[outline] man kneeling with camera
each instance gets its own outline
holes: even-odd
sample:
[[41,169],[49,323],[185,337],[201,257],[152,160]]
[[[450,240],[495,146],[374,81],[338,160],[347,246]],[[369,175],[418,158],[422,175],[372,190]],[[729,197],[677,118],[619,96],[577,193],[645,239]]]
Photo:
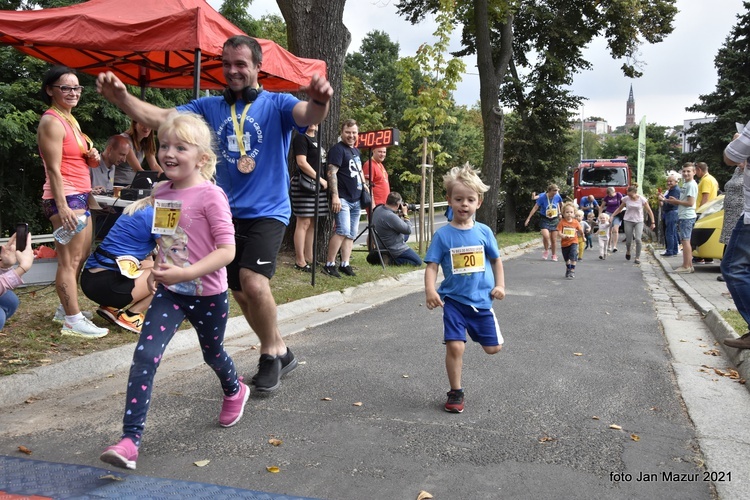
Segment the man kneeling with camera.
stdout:
[[421,266],[423,262],[417,253],[407,245],[405,241],[411,233],[412,229],[408,215],[408,206],[404,204],[401,195],[396,192],[390,192],[387,197],[385,205],[376,205],[372,215],[372,226],[382,250],[387,251],[395,265],[406,265]]

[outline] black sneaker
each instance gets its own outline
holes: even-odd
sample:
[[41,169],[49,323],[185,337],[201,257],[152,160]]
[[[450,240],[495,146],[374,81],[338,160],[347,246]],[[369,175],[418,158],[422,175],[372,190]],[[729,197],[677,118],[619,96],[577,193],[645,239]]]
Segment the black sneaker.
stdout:
[[291,350],[287,347],[287,352],[285,355],[278,357],[281,361],[281,365],[280,376],[283,376],[288,373],[292,371],[298,367],[298,362],[295,357]]
[[[287,353],[284,355],[279,357],[281,360],[281,364],[280,377],[292,371],[298,367],[298,362],[293,354],[289,348],[287,348]],[[258,376],[257,372],[251,379],[251,384],[255,385],[255,382]]]
[[322,267],[322,271],[323,273],[336,278],[341,278],[341,277],[335,266],[336,265],[326,265]]
[[452,390],[447,393],[448,398],[446,403],[444,407],[445,411],[455,413],[459,413],[463,412],[464,408],[464,390]]
[[280,379],[282,362],[280,357],[266,354],[261,354],[259,360],[257,374],[253,377],[252,382],[256,391],[263,392],[272,392],[278,389],[280,385]]
[[348,276],[356,276],[351,266],[347,265],[348,266],[339,266],[338,270],[342,273]]

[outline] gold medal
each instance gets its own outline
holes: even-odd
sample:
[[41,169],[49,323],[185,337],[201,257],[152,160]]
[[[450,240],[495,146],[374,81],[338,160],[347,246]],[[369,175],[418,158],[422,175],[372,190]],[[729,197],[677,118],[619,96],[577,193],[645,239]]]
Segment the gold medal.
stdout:
[[255,160],[247,155],[242,155],[238,161],[237,166],[238,170],[243,174],[247,174],[253,171],[255,167]]

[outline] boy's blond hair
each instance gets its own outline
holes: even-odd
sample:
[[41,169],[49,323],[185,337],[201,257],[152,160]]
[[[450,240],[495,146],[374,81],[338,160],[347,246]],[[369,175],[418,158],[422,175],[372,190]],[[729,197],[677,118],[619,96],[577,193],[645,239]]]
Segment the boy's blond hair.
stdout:
[[158,136],[160,137],[165,133],[172,133],[183,142],[194,145],[198,148],[201,155],[206,155],[208,159],[201,169],[201,173],[202,177],[213,182],[213,178],[215,173],[217,158],[213,148],[214,137],[212,132],[204,120],[201,116],[193,113],[174,113],[159,127]]
[[453,187],[456,183],[460,183],[477,193],[480,202],[483,200],[483,194],[490,189],[481,179],[471,165],[467,162],[462,167],[453,167],[443,178],[443,182],[447,195],[450,197]]
[[575,205],[571,202],[567,202],[563,204],[562,210],[560,215],[564,215],[565,212],[568,207],[572,208],[574,216],[575,218],[576,214],[576,209]]
[[582,217],[584,216],[584,212],[580,209],[575,212],[576,217]]

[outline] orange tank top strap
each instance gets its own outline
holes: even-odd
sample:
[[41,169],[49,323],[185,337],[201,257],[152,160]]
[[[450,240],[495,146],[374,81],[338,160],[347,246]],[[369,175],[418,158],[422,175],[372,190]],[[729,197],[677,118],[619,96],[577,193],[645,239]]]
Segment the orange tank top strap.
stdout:
[[81,152],[81,156],[85,156],[90,151],[93,146],[93,142],[91,140],[86,134],[82,132],[80,125],[76,118],[72,114],[66,113],[53,105],[48,109],[67,122],[73,131],[77,143]]

